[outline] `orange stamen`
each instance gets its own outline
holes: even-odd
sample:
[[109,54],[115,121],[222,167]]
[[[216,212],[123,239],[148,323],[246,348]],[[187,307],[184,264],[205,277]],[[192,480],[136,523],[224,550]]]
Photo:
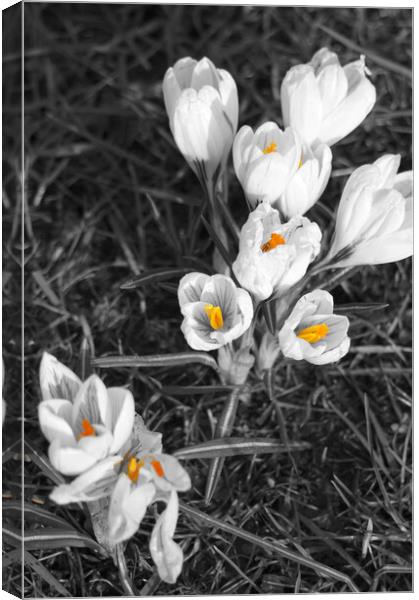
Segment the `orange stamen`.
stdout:
[[151,461],[151,464],[154,469],[156,473],[159,477],[163,477],[164,476],[164,472],[163,468],[161,464],[158,460],[155,460]]
[[263,149],[263,153],[266,154],[268,154],[276,151],[277,149],[277,144],[273,142],[272,143],[268,145]]
[[283,236],[277,233],[272,233],[270,239],[265,243],[261,245],[261,249],[263,253],[269,252],[275,248],[280,245],[285,245],[286,241]]
[[142,460],[138,461],[135,457],[131,457],[128,463],[127,469],[127,473],[129,478],[132,482],[136,483],[138,479],[140,471],[144,463]]
[[210,324],[213,329],[217,330],[223,327],[224,323],[222,311],[219,306],[214,306],[208,303],[204,308],[206,314],[207,314]]
[[78,437],[78,439],[89,436],[95,436],[96,432],[94,428],[88,419],[83,419],[81,425],[81,431]]
[[313,344],[325,338],[329,331],[329,327],[324,323],[319,323],[321,324],[311,326],[303,329],[297,333],[297,337],[306,341],[311,344]]

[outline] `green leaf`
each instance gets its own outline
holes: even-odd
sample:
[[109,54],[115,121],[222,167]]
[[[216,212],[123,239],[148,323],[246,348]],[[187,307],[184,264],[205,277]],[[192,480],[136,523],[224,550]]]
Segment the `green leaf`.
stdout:
[[334,306],[334,312],[338,314],[352,313],[367,312],[371,312],[384,309],[390,306],[388,303],[373,303],[353,303],[338,305]]
[[147,271],[134,279],[130,279],[119,287],[124,290],[128,290],[151,284],[169,279],[173,279],[175,277],[179,277],[191,272],[191,268],[187,267],[181,268],[160,268]]
[[[242,455],[254,455],[274,453],[284,453],[288,451],[286,446],[282,443],[275,439],[257,438],[252,439],[246,438],[219,438],[177,450],[172,454],[178,458],[183,460],[194,459],[208,459],[218,457],[222,457]],[[292,451],[303,451],[311,448],[311,444],[304,442],[299,443],[289,443],[289,449]]]
[[91,363],[93,367],[106,368],[135,367],[165,367],[189,365],[193,363],[199,363],[211,367],[218,372],[218,366],[216,361],[210,354],[202,352],[185,352],[181,353],[175,353],[163,355],[133,356],[112,356],[93,359]]
[[20,546],[23,542],[25,549],[46,549],[68,547],[84,547],[92,549],[98,552],[103,556],[107,556],[103,548],[97,542],[87,535],[82,534],[71,528],[42,528],[26,532],[22,539],[21,531],[9,525],[3,526],[3,539],[14,546]]

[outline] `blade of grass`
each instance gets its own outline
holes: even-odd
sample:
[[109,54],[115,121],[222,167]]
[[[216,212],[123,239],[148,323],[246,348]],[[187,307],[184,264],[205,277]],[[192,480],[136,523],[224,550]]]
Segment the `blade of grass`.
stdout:
[[291,443],[288,447],[284,444],[274,439],[258,438],[253,439],[239,438],[215,439],[188,447],[180,449],[174,452],[173,455],[181,459],[204,459],[218,457],[228,457],[240,455],[254,455],[274,453],[283,453],[288,452],[288,449],[294,451],[303,451],[311,448],[311,444],[306,442],[296,443]]
[[134,356],[112,356],[92,359],[91,363],[93,367],[106,368],[137,367],[156,367],[179,366],[183,366],[195,363],[199,363],[212,368],[218,372],[218,365],[214,358],[209,354],[201,352],[185,352],[183,353],[175,353],[164,355]]
[[179,504],[181,511],[196,520],[213,528],[220,529],[232,535],[240,538],[263,549],[269,554],[275,553],[282,557],[314,570],[318,575],[332,578],[343,582],[354,592],[359,592],[358,588],[348,576],[324,564],[290,550],[286,546],[270,540],[266,540],[262,538],[221,520],[206,514],[181,502]]

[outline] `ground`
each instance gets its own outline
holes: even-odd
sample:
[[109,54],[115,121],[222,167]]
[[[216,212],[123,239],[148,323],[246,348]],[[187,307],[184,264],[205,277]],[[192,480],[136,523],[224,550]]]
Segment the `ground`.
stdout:
[[[77,370],[83,336],[94,343],[96,356],[181,352],[187,349],[175,292],[177,279],[126,291],[119,287],[128,279],[152,268],[189,266],[194,271],[210,259],[207,234],[193,221],[202,199],[201,188],[172,141],[162,99],[161,82],[166,68],[181,56],[207,57],[233,74],[239,88],[240,124],[255,125],[269,119],[281,122],[279,92],[281,79],[291,65],[308,61],[316,50],[326,45],[338,52],[343,64],[365,54],[377,92],[377,105],[360,127],[333,148],[334,170],[325,194],[309,215],[329,234],[340,194],[349,172],[387,152],[402,154],[401,170],[411,169],[411,86],[412,14],[410,10],[346,9],[30,3],[25,5],[25,103],[24,296],[25,436],[31,447],[43,456],[48,448],[36,422],[39,398],[38,367],[44,349]],[[182,497],[183,501],[213,517],[285,548],[281,555],[217,528],[180,516],[176,537],[186,556],[182,574],[173,587],[158,581],[146,543],[154,520],[149,515],[126,549],[128,569],[136,589],[145,594],[191,594],[322,592],[348,591],[348,580],[361,591],[405,591],[411,589],[411,260],[357,270],[333,289],[336,303],[383,302],[389,306],[376,312],[351,315],[352,351],[337,365],[319,367],[282,361],[275,368],[275,398],[281,404],[290,443],[308,442],[310,448],[294,453],[295,467],[287,454],[227,458],[222,481],[209,508],[202,501],[209,461],[187,461],[194,488]],[[4,66],[3,347],[7,409],[4,433],[3,500],[5,527],[3,589],[27,597],[120,595],[124,592],[117,568],[92,547],[90,522],[77,506],[57,507],[48,498],[52,485],[39,458],[26,447],[24,499],[28,510],[24,577],[22,582],[15,533],[20,527],[13,504],[20,499],[20,414],[21,292],[19,76],[18,16],[10,19],[16,35],[5,48]],[[168,452],[212,438],[211,422],[220,414],[226,391],[190,395],[167,386],[217,385],[218,379],[207,366],[193,365],[180,368],[100,370],[107,385],[129,385],[148,427],[161,431]],[[250,403],[240,405],[234,436],[279,438],[276,412],[260,380],[252,376]],[[78,546],[37,539],[32,533],[54,529],[64,538],[63,526],[50,521],[52,513],[79,531]],[[240,225],[245,219],[245,203],[230,162],[230,207]],[[288,550],[341,572],[347,580],[310,565],[297,564]]]

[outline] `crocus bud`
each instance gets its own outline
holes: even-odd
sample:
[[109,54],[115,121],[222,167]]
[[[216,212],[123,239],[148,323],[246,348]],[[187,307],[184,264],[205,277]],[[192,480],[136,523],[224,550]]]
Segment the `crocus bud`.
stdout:
[[179,304],[184,318],[181,328],[190,347],[196,350],[210,351],[218,349],[235,339],[239,338],[250,326],[253,316],[253,305],[251,297],[247,291],[237,287],[231,278],[220,274],[211,276],[200,273],[191,273],[184,276],[179,282],[178,293]]
[[248,347],[241,348],[236,351],[229,345],[221,347],[218,351],[218,364],[221,377],[224,383],[230,385],[241,385],[246,382],[249,372],[255,362],[255,358],[250,352]]
[[345,186],[338,208],[334,236],[328,258],[335,266],[342,267],[369,264],[382,264],[397,261],[411,256],[413,252],[413,240],[412,171],[396,174],[400,163],[400,155],[388,155],[381,157],[372,164],[361,166],[352,173]]
[[234,272],[240,284],[251,293],[259,301],[266,299],[274,293],[282,294],[301,279],[305,274],[309,265],[320,252],[321,232],[317,224],[309,221],[306,217],[296,217],[285,223],[281,223],[279,213],[267,203],[262,203],[250,214],[240,233],[239,252],[237,257],[232,266]]
[[239,131],[234,141],[233,148],[233,159],[235,172],[241,184],[249,203],[254,207],[259,202],[264,201],[272,203],[278,200],[293,175],[297,171],[301,158],[301,145],[298,135],[293,129],[288,128],[283,132],[275,122],[266,122],[254,131],[248,126],[243,126]]
[[278,357],[280,353],[280,349],[277,337],[272,335],[269,331],[265,331],[263,335],[257,351],[257,367],[260,373],[264,371],[272,369],[272,368]]
[[300,164],[297,170],[290,180],[280,198],[275,205],[283,216],[288,219],[296,216],[305,214],[316,202],[320,197],[324,190],[328,182],[331,173],[332,163],[332,153],[329,147],[325,144],[320,143],[314,147],[304,146],[302,151]]
[[304,360],[316,365],[322,365],[340,360],[349,350],[350,340],[347,334],[349,323],[347,316],[333,315],[333,298],[330,293],[318,289],[301,297],[286,320],[278,335],[279,343],[282,353],[287,357],[296,360]]
[[353,131],[365,118],[371,110],[376,100],[375,88],[366,76],[365,57],[361,55],[360,59],[342,67],[336,54],[325,48],[316,52],[309,63],[296,65],[287,72],[281,87],[281,100],[284,124],[294,127],[309,145],[318,140],[331,146]]
[[238,120],[238,96],[235,81],[226,70],[217,69],[207,57],[197,61],[188,56],[179,60],[167,70],[163,82],[164,101],[172,133],[179,149],[204,186],[214,186],[220,171],[225,165],[237,128]]

